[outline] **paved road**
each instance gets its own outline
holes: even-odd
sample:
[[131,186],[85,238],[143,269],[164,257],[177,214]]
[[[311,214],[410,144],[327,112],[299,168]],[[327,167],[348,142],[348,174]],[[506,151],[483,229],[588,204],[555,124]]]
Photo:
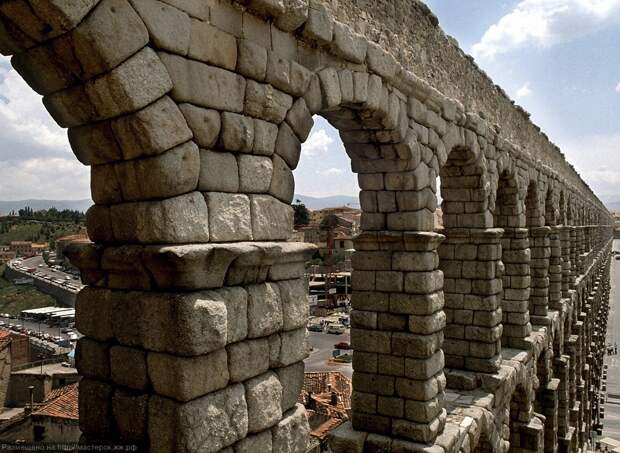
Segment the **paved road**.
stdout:
[[352,364],[329,363],[329,359],[331,358],[334,344],[343,341],[350,342],[350,335],[348,329],[346,333],[339,335],[315,332],[309,332],[309,342],[313,349],[308,357],[305,361],[305,372],[322,371],[340,371],[348,377],[352,378]]
[[[24,272],[29,268],[34,268],[37,275],[31,274],[32,277],[42,279],[62,287],[71,291],[77,292],[84,286],[81,282],[79,278],[68,273],[48,267],[45,263],[42,256],[33,256],[35,257],[24,259],[21,263],[13,261],[8,264],[13,267],[17,264],[22,266],[20,271]],[[74,288],[68,288],[67,284],[72,286]]]
[[[607,401],[605,405],[605,412],[603,437],[610,437],[620,440],[620,355],[606,355],[605,362],[608,366],[607,379]],[[617,342],[620,346],[620,260],[614,259],[612,263],[611,278],[610,313],[608,322],[607,339],[607,343],[613,343]],[[614,250],[620,250],[620,240],[614,240]]]

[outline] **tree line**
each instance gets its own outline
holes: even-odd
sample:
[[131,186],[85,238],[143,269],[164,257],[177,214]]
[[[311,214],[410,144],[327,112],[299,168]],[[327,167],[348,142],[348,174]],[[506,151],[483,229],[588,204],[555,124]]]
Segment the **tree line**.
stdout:
[[82,211],[68,209],[60,210],[54,207],[47,209],[34,211],[31,207],[26,207],[18,210],[18,216],[23,219],[29,220],[52,221],[61,221],[79,223],[83,222],[85,219],[85,215]]

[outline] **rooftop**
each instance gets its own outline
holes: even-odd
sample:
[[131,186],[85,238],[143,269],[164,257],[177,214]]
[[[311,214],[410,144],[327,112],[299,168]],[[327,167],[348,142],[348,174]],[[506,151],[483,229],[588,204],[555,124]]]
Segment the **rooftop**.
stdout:
[[33,416],[44,416],[53,417],[76,420],[79,420],[78,397],[78,384],[77,383],[53,390],[39,408],[33,412]]
[[15,371],[11,374],[34,374],[38,375],[43,374],[47,375],[68,374],[76,374],[77,370],[72,367],[63,366],[62,364],[58,363],[54,363],[41,366],[37,365],[31,368],[24,369],[24,370]]

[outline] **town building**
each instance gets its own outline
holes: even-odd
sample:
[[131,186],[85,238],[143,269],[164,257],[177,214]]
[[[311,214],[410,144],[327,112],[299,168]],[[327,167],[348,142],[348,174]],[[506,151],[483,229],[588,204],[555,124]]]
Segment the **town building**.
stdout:
[[15,253],[17,257],[27,257],[41,254],[45,251],[49,250],[49,245],[46,243],[34,243],[30,241],[11,241],[9,246],[9,250]]
[[0,422],[0,441],[11,442],[75,443],[79,441],[81,434],[79,423],[78,385],[73,383],[51,391],[42,403],[27,405],[20,414]]
[[[360,225],[361,211],[350,207],[338,207],[310,211],[310,222],[307,226],[298,227],[297,231],[303,233],[303,242],[312,243],[318,247],[318,251],[322,257],[328,256],[330,247],[329,243],[331,238],[331,255],[335,257],[336,261],[340,261],[344,257],[346,250],[353,250],[353,238],[360,232]],[[326,219],[331,216],[335,221],[332,226],[328,227],[325,224]]]
[[11,250],[9,246],[0,246],[0,265],[5,264],[12,260],[16,258],[16,252]]
[[305,406],[310,427],[310,436],[307,453],[320,453],[329,452],[328,441],[329,433],[349,419],[351,414],[351,398],[352,384],[350,379],[340,372],[309,372],[304,374],[304,382],[302,391],[299,397],[299,402]]
[[86,233],[77,234],[64,236],[56,239],[55,242],[56,262],[64,262],[66,257],[65,252],[68,245],[74,242],[89,243],[90,241]]
[[18,256],[28,256],[32,255],[32,242],[28,241],[11,241],[9,247],[10,250],[14,252]]

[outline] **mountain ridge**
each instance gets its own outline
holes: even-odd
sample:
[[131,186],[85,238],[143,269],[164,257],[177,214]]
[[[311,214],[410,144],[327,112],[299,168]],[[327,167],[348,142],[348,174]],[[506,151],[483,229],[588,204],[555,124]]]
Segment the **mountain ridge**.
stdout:
[[347,206],[352,208],[359,209],[360,205],[358,197],[342,195],[338,195],[326,197],[312,197],[299,194],[295,194],[294,199],[300,201],[309,209],[319,209],[339,207]]
[[[13,210],[17,211],[28,206],[35,210],[47,209],[54,207],[60,210],[67,209],[76,210],[84,212],[93,204],[91,199],[71,200],[57,200],[25,199],[27,200],[7,201],[0,200],[0,215],[5,215]],[[358,209],[360,209],[359,198],[355,196],[341,195],[337,195],[325,197],[314,197],[301,194],[295,194],[294,200],[300,200],[309,209],[320,209],[347,206]],[[608,209],[620,212],[620,202],[616,199],[606,200],[603,202]]]
[[25,199],[27,200],[5,201],[0,200],[0,215],[6,215],[13,211],[17,211],[26,207],[31,207],[34,211],[48,209],[54,207],[59,210],[69,209],[84,212],[94,203],[90,199],[74,200],[54,200],[32,199]]

